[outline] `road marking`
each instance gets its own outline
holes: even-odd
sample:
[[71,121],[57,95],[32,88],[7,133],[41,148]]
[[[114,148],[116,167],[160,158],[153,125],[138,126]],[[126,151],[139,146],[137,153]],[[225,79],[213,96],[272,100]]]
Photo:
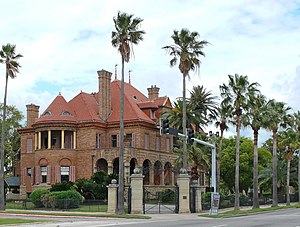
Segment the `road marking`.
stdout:
[[225,224],[223,225],[211,226],[214,227],[222,227],[227,226],[229,225]]

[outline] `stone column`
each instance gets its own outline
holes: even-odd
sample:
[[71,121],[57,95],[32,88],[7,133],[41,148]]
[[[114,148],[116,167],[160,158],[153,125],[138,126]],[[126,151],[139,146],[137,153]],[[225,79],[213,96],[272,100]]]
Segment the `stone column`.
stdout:
[[170,171],[171,176],[171,180],[170,184],[173,185],[174,185],[174,172],[172,171]]
[[51,149],[51,130],[48,130],[48,149]]
[[108,161],[108,175],[113,173],[113,165],[111,161]]
[[76,149],[76,131],[73,131],[73,149]]
[[182,170],[177,179],[177,183],[179,187],[179,213],[190,213],[189,192],[190,188],[190,177],[186,172],[185,174]]
[[108,188],[108,204],[107,213],[116,213],[117,207],[117,188],[118,190],[117,180],[113,179],[109,185],[107,186]]
[[202,203],[201,205],[202,199],[202,187],[199,185],[198,180],[194,180],[192,185],[190,186],[194,188],[195,192],[195,213],[198,213],[202,211]]
[[129,182],[130,178],[129,179],[130,175],[130,163],[126,161],[124,163],[124,175],[125,185],[129,185],[130,184],[130,180]]
[[149,183],[150,185],[154,185],[154,169],[155,168],[151,167],[149,169]]
[[38,147],[38,133],[35,133],[34,144],[34,149],[35,151]]
[[135,169],[133,174],[130,176],[131,184],[131,214],[143,214],[143,180],[144,176],[141,173],[140,169]]
[[41,149],[41,133],[39,130],[38,135],[38,149]]
[[64,149],[64,132],[66,131],[62,130],[61,131],[61,149]]
[[165,180],[165,172],[163,168],[161,175],[160,176],[160,185],[165,185],[164,178]]

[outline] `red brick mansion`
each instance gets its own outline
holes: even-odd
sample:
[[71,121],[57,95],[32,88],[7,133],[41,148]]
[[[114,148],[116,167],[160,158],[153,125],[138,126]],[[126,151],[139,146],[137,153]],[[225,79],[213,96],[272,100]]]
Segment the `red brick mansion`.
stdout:
[[[90,178],[93,173],[101,170],[109,173],[118,173],[119,160],[120,92],[121,81],[116,79],[111,81],[112,73],[102,70],[98,72],[99,91],[92,94],[81,92],[68,102],[60,93],[40,116],[39,111],[39,106],[33,104],[27,105],[27,126],[19,130],[21,137],[21,176],[20,187],[21,197],[25,197],[27,193],[31,192],[36,189],[50,187],[50,185],[65,180],[75,181],[81,178]],[[169,135],[160,135],[159,128],[159,119],[162,108],[171,108],[171,102],[167,96],[159,97],[159,88],[155,86],[148,87],[148,98],[129,83],[124,84],[124,121],[125,137],[124,141],[125,151],[124,156],[125,164],[125,182],[129,183],[129,177],[136,166],[143,170],[145,184],[156,185],[174,185],[174,174],[171,170],[174,161],[178,156],[172,152],[173,142],[173,137]]]

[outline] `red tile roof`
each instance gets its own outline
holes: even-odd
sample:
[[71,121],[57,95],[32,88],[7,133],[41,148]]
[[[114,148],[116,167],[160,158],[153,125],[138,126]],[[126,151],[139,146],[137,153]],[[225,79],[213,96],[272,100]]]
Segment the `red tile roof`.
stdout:
[[[48,107],[42,115],[37,119],[36,123],[40,123],[62,121],[73,122],[98,121],[103,121],[98,114],[98,101],[97,103],[98,93],[89,94],[84,92],[81,92],[68,102],[64,98],[62,95],[58,95]],[[153,101],[148,98],[130,84],[125,82],[124,85],[124,121],[142,121],[154,124],[156,123],[144,113],[142,109],[148,108],[155,109],[166,104],[169,99],[168,97],[163,97]],[[111,82],[111,101],[112,113],[108,119],[108,123],[119,122],[120,116],[120,94],[121,80],[115,80]]]

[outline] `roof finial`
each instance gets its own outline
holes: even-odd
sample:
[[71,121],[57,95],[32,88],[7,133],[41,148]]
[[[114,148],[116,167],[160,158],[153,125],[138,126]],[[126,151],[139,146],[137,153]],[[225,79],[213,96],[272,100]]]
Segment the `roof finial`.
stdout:
[[115,64],[115,80],[117,80],[117,68],[118,64]]
[[129,84],[131,84],[131,74],[129,74],[133,71],[131,70],[128,71],[129,75]]

